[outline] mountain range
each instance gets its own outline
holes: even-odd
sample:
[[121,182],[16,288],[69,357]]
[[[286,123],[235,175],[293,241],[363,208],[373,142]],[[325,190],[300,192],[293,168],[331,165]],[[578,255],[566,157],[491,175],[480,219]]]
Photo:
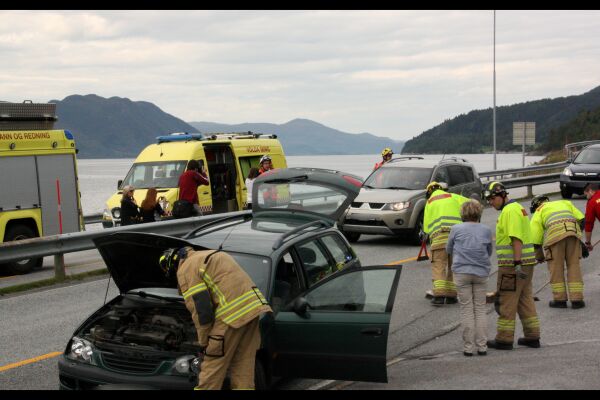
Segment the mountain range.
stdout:
[[80,158],[133,158],[146,146],[156,141],[156,137],[176,132],[201,133],[205,134],[216,133],[243,132],[251,131],[256,133],[277,134],[287,155],[365,154],[376,154],[386,147],[390,147],[399,153],[404,143],[384,137],[380,137],[367,133],[353,134],[340,131],[307,119],[294,119],[284,124],[260,123],[247,123],[232,125],[210,122],[194,122],[188,123],[163,111],[153,103],[142,101],[132,101],[128,98],[114,97],[106,98],[92,94],[87,95],[72,95],[60,100],[49,100],[57,105],[56,109],[58,120],[54,127],[58,129],[68,129],[74,134]]

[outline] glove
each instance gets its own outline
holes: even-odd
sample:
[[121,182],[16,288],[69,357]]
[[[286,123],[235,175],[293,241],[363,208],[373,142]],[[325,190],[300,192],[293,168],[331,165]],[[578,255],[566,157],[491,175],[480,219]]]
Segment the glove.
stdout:
[[589,251],[586,245],[582,242],[581,244],[582,250],[582,258],[586,258],[589,257]]
[[521,262],[520,260],[516,260],[514,261],[515,271],[516,273],[518,278],[521,279],[525,279],[527,278],[527,274],[526,273],[522,271],[522,267]]
[[422,242],[426,242],[428,239],[428,234],[427,234],[422,230],[421,229],[419,233],[419,237],[421,241]]

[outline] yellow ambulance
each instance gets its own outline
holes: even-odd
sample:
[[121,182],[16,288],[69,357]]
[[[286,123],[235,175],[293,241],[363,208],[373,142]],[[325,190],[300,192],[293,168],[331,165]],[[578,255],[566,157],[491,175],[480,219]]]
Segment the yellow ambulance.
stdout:
[[204,214],[229,212],[243,210],[247,203],[247,192],[245,181],[251,167],[259,167],[259,160],[264,155],[269,155],[274,168],[287,168],[284,151],[276,135],[267,135],[248,132],[244,133],[211,134],[205,135],[200,134],[178,133],[157,137],[157,142],[148,146],[141,151],[124,179],[118,182],[118,191],[107,200],[103,216],[103,224],[105,228],[120,225],[120,203],[122,196],[122,188],[127,185],[131,185],[135,188],[134,197],[138,205],[142,203],[149,188],[153,187],[157,189],[159,202],[165,211],[171,211],[173,204],[179,197],[178,182],[180,175],[185,171],[189,160],[197,160],[207,172],[211,184],[198,186],[199,204]]
[[[56,104],[48,103],[18,103],[0,102],[0,187],[2,191],[0,198],[0,241],[4,242],[84,230],[84,225],[78,185],[75,142],[72,134],[67,130],[54,130],[53,125],[56,120],[55,112]],[[42,257],[0,265],[0,272],[19,274],[30,272],[34,268],[42,265]]]

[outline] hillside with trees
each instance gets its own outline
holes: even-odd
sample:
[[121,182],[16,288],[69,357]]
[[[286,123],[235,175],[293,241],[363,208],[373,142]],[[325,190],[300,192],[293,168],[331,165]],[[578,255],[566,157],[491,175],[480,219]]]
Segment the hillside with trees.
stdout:
[[[536,121],[536,140],[538,149],[545,149],[549,146],[564,146],[564,140],[557,142],[551,138],[551,131],[555,130],[568,123],[582,113],[600,107],[600,86],[581,95],[538,100],[506,106],[496,107],[497,151],[519,151],[521,147],[512,145],[512,136],[513,122],[526,121]],[[402,152],[411,154],[460,153],[480,153],[492,151],[493,143],[493,112],[492,107],[484,110],[475,110],[448,120],[424,132],[420,135],[406,142]]]
[[549,139],[542,148],[546,151],[558,150],[562,149],[565,143],[570,143],[591,140],[600,140],[600,107],[592,110],[586,110],[581,112],[572,120],[568,123],[550,131]]

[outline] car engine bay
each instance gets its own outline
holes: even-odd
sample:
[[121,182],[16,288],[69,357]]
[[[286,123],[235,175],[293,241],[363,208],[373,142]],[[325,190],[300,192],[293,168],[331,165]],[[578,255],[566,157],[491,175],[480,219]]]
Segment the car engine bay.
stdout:
[[201,349],[197,341],[197,333],[190,314],[183,305],[172,305],[160,307],[145,306],[141,308],[139,304],[126,304],[128,299],[123,299],[124,301],[111,306],[108,312],[104,313],[92,321],[87,326],[82,333],[83,337],[93,342],[95,346],[100,348],[114,344],[134,347],[137,351],[145,349],[149,350],[196,354]]

